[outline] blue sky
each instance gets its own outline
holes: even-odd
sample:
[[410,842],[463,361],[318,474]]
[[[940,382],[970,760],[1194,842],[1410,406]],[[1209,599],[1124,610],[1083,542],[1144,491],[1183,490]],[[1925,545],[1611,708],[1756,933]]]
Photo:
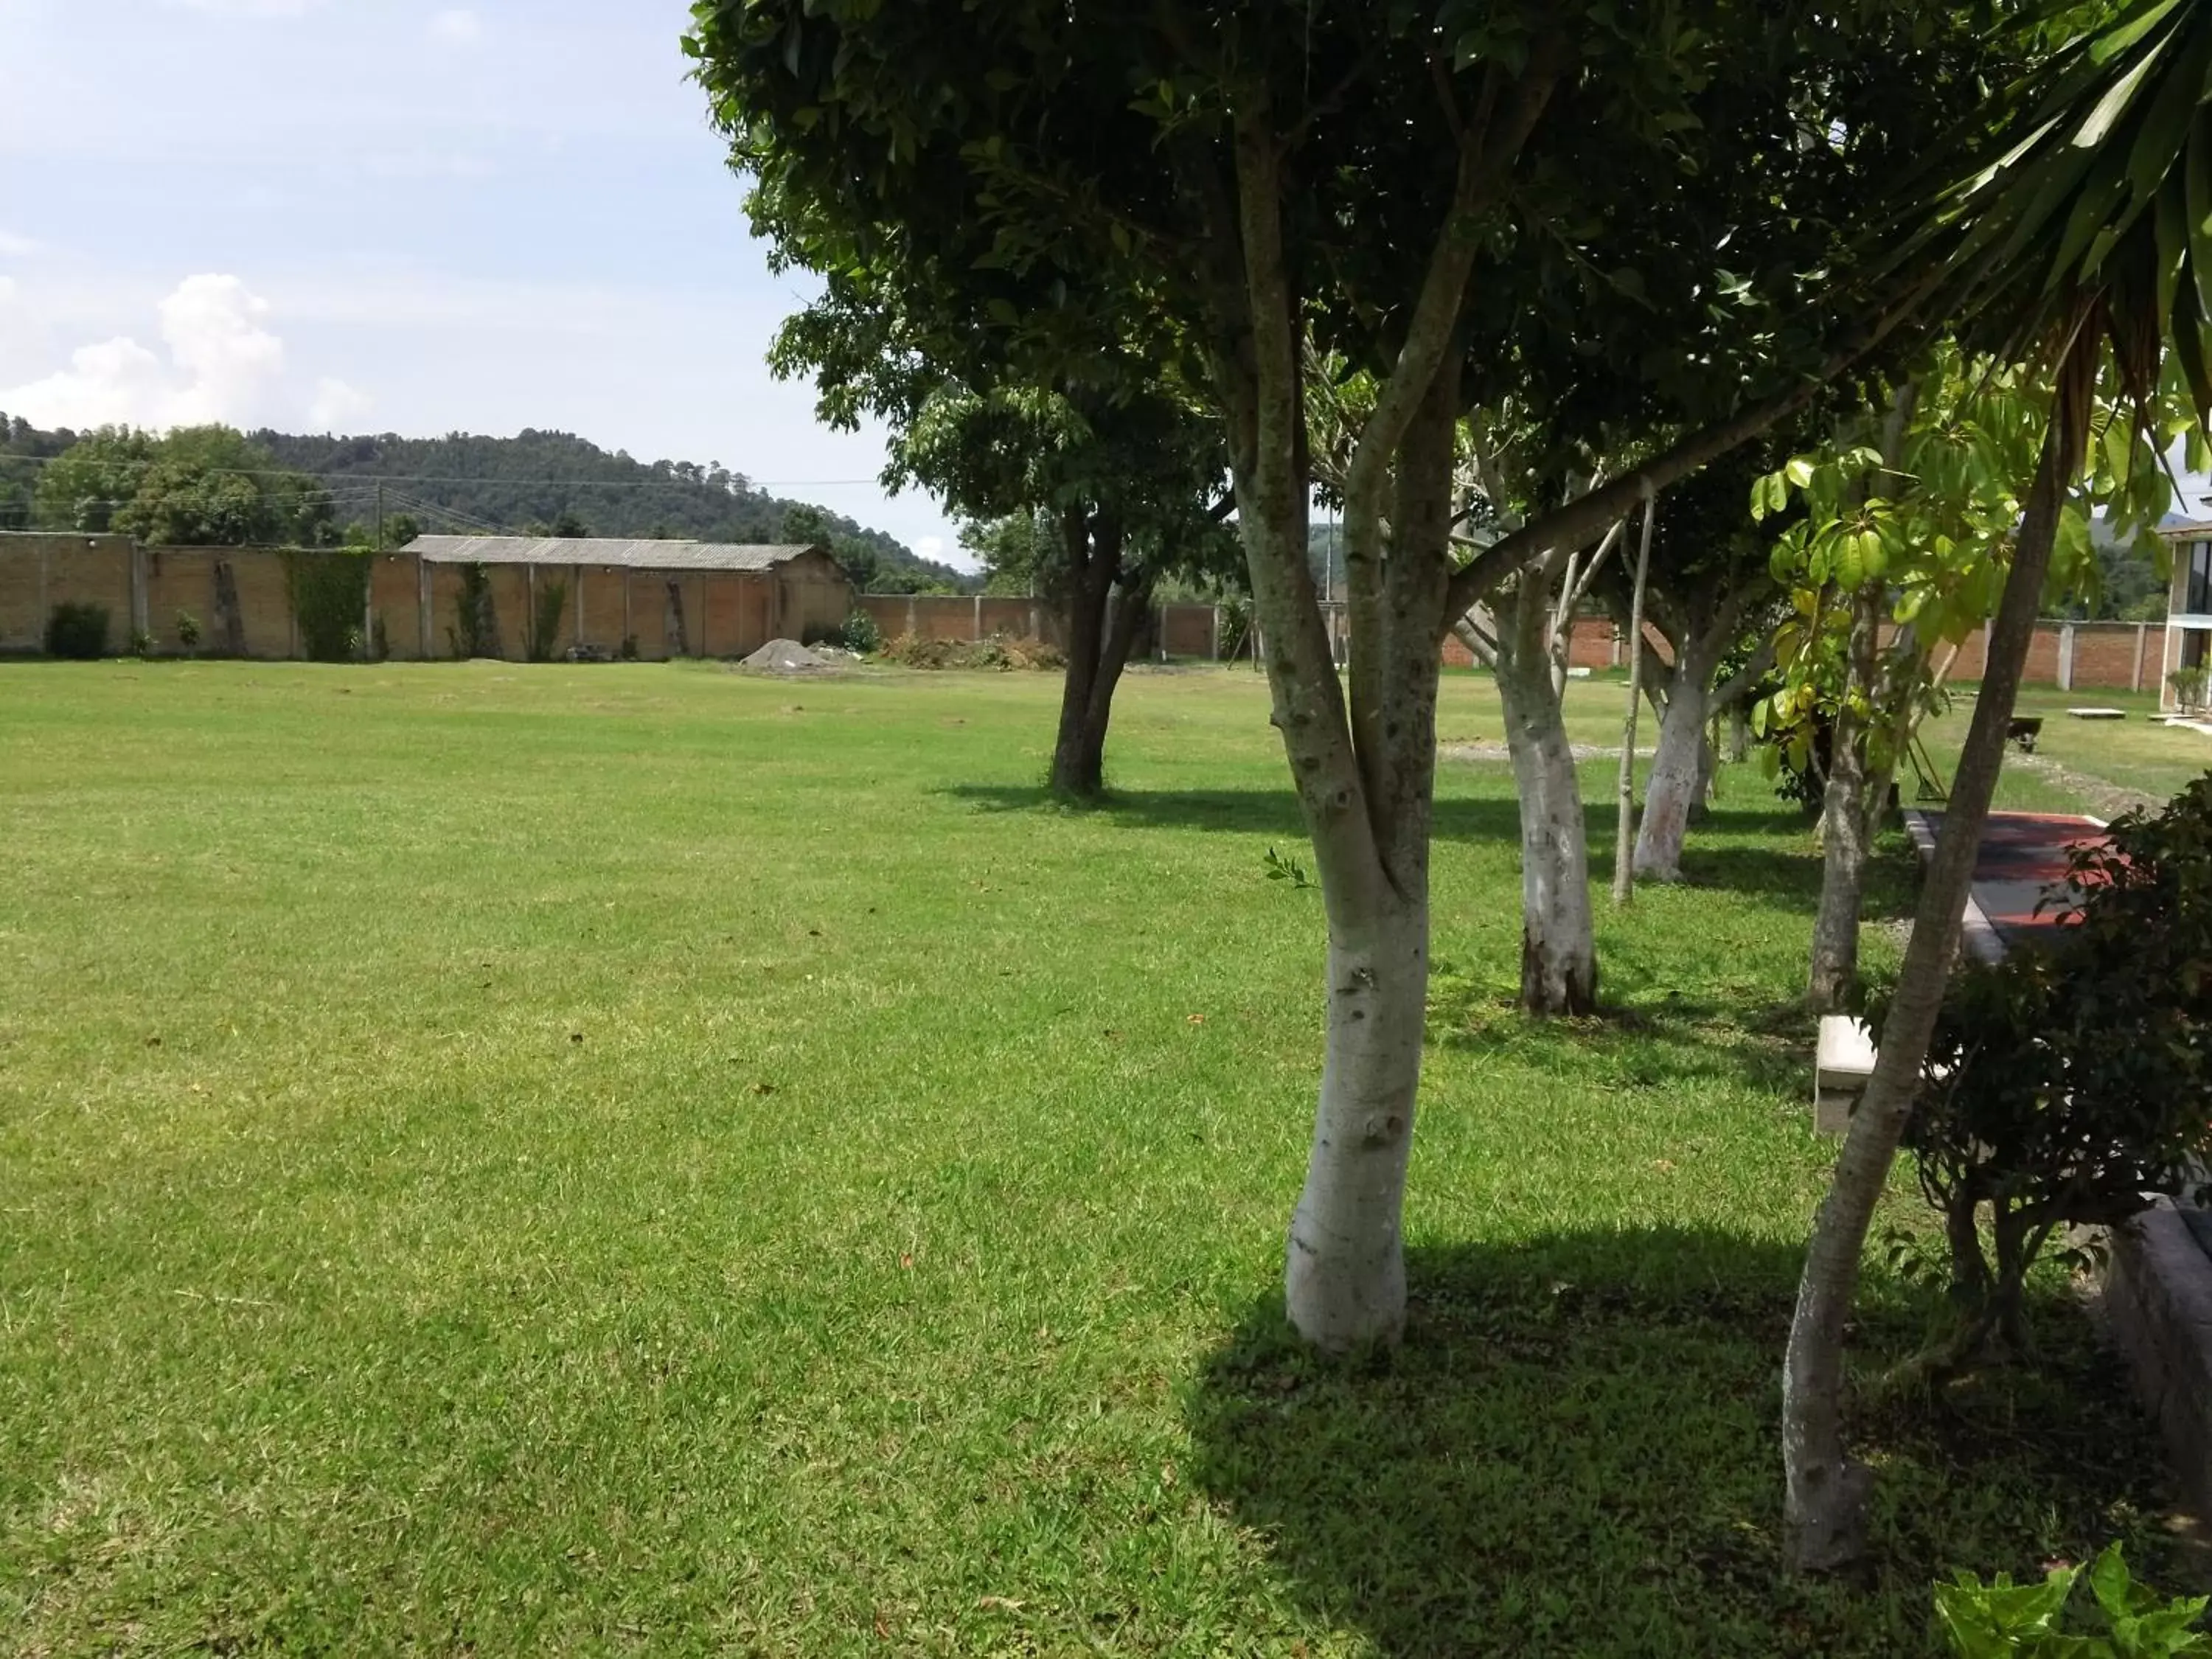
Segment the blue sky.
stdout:
[[882,491],[880,434],[836,434],[814,422],[808,388],[774,382],[763,359],[775,324],[805,297],[804,277],[770,276],[678,46],[688,11],[676,0],[0,0],[0,409],[46,424],[215,420],[301,430],[511,433],[526,426],[567,429],[641,458],[720,461],[781,493],[822,501],[942,557],[957,556],[956,532],[928,497]]

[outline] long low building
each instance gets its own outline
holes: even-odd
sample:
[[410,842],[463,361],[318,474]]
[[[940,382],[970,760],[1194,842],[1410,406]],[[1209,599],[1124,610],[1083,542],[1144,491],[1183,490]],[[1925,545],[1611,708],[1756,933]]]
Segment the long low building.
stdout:
[[[854,608],[854,592],[841,566],[820,546],[733,544],[674,540],[423,536],[400,552],[417,561],[418,634],[434,641],[459,632],[460,609],[472,568],[481,572],[497,651],[484,653],[518,657],[548,595],[556,585],[563,596],[555,632],[561,643],[618,655],[626,649],[642,658],[743,656],[771,640],[840,625]],[[397,584],[388,578],[373,586],[372,603],[388,609],[386,597]]]
[[[360,635],[392,659],[437,659],[470,653],[522,660],[538,643],[542,655],[559,657],[575,648],[610,657],[737,657],[771,640],[840,625],[855,607],[855,594],[842,568],[821,546],[724,544],[693,541],[431,536],[369,559]],[[90,603],[110,612],[112,650],[141,634],[162,654],[187,650],[179,626],[189,617],[200,653],[283,659],[304,654],[293,593],[300,562],[340,556],[262,548],[145,546],[119,536],[56,532],[0,532],[0,652],[38,651],[56,605]]]

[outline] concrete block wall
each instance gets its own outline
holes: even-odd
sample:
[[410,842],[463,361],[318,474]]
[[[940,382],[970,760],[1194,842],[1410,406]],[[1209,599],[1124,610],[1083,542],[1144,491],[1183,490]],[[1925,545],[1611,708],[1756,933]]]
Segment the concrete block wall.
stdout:
[[134,626],[130,568],[134,544],[126,538],[67,533],[8,535],[0,551],[0,651],[33,652],[42,649],[46,624],[54,607],[64,603],[91,603],[106,607],[110,613],[110,638],[115,648],[121,649]]
[[[124,651],[135,628],[147,630],[160,652],[182,651],[175,623],[186,612],[199,623],[201,653],[222,655],[231,649],[229,618],[219,597],[226,580],[236,595],[238,633],[247,657],[296,658],[300,647],[284,553],[263,548],[137,547],[127,538],[0,532],[0,652],[36,652],[54,605],[66,602],[94,602],[110,610],[112,648]],[[580,641],[615,657],[632,635],[642,656],[659,659],[675,653],[668,591],[672,581],[682,596],[684,648],[694,655],[742,656],[775,636],[841,624],[853,604],[849,585],[825,558],[804,558],[777,571],[653,571],[551,566],[488,565],[497,654],[514,660],[524,657],[538,592],[557,581],[565,590],[555,655]],[[380,554],[371,560],[363,627],[381,622],[390,656],[398,660],[450,659],[461,584],[458,567],[422,564],[410,554]],[[954,601],[972,614],[972,601]]]

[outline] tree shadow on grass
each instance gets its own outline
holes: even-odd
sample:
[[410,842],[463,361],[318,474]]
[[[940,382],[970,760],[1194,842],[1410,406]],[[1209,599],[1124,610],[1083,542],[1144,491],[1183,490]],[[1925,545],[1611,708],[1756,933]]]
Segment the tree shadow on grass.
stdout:
[[[2154,1579],[2166,1565],[2154,1443],[2076,1309],[2056,1297],[2038,1313],[2050,1350],[2044,1371],[1982,1379],[1968,1395],[1858,1409],[1858,1443],[1881,1462],[1875,1560],[1853,1580],[1803,1583],[1784,1572],[1779,1549],[1778,1367],[1801,1253],[1711,1231],[1635,1227],[1544,1235],[1513,1245],[1430,1248],[1410,1252],[1411,1319],[1402,1349],[1355,1363],[1318,1360],[1288,1335],[1277,1294],[1261,1296],[1187,1390],[1195,1483],[1234,1520],[1268,1540],[1273,1568],[1311,1617],[1364,1638],[1382,1654],[1893,1655],[1939,1651],[1929,1631],[1929,1583],[1953,1565],[2034,1574],[2048,1556],[2081,1559],[2117,1534]],[[1862,1359],[1892,1360],[1911,1347],[1924,1311],[1893,1300],[1863,1314],[1855,1340]]]
[[[1122,828],[1241,834],[1288,842],[1304,838],[1306,828],[1295,797],[1289,790],[1112,790],[1098,802],[1075,806],[1042,786],[959,784],[943,791],[949,797],[984,812],[1075,811]],[[1727,844],[1733,839],[1790,832],[1797,826],[1795,815],[1778,808],[1716,806],[1691,832],[1684,859],[1685,884],[1726,890],[1768,900],[1781,908],[1809,913],[1817,908],[1821,866],[1816,857],[1764,847]],[[1432,830],[1437,840],[1516,843],[1520,834],[1518,803],[1510,796],[1479,797],[1448,796],[1435,801]],[[1616,811],[1610,805],[1585,806],[1585,826],[1593,879],[1602,879],[1612,863]]]
[[[1713,1082],[1729,1082],[1762,1093],[1809,1100],[1816,1019],[1799,1004],[1753,1005],[1721,988],[1704,987],[1696,994],[1638,984],[1627,1001],[1610,1000],[1622,981],[1617,974],[1601,987],[1609,999],[1600,1012],[1590,1017],[1534,1018],[1521,1012],[1511,989],[1468,979],[1449,962],[1440,961],[1431,981],[1429,1036],[1437,1047],[1526,1065],[1554,1074],[1571,1073],[1595,1086],[1690,1092]],[[1604,957],[1608,970],[1617,966],[1620,951]]]

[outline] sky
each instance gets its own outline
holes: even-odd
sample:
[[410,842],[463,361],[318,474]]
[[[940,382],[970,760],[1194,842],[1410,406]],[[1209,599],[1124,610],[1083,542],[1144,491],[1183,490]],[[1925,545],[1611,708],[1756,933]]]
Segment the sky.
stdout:
[[815,501],[896,536],[919,552],[963,564],[955,527],[927,495],[884,492],[881,432],[835,433],[814,421],[810,388],[774,380],[763,362],[775,328],[810,292],[803,274],[772,275],[678,44],[689,13],[682,0],[0,0],[0,410],[41,425],[227,423],[299,431],[512,434],[526,427],[567,430],[640,459],[719,462],[776,494]]

